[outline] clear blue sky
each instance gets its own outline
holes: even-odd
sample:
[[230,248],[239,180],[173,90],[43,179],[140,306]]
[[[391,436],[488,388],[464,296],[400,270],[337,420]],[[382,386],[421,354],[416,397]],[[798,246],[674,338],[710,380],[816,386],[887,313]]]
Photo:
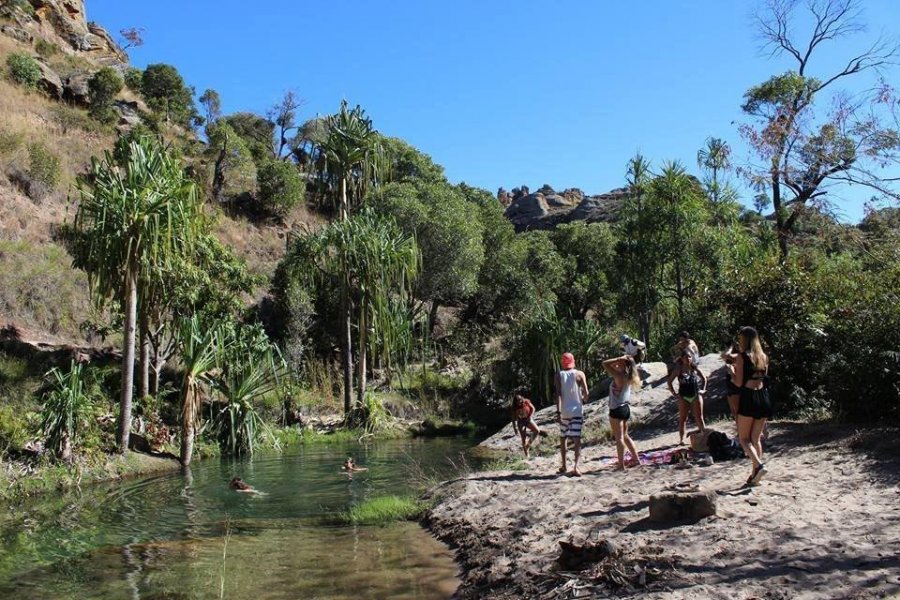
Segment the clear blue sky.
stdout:
[[[557,189],[577,187],[598,194],[623,185],[626,160],[638,150],[658,164],[667,159],[679,159],[695,172],[695,154],[709,135],[724,138],[733,145],[737,162],[749,157],[736,129],[743,118],[739,108],[744,90],[789,66],[761,54],[751,19],[756,0],[605,1],[461,0],[438,2],[415,0],[258,1],[218,0],[156,0],[149,2],[86,0],[88,17],[114,33],[129,26],[144,27],[145,46],[129,51],[136,67],[159,62],[173,63],[199,93],[210,87],[221,93],[225,113],[246,110],[263,112],[291,88],[306,101],[300,119],[336,111],[342,98],[363,105],[381,132],[405,139],[444,166],[451,182],[463,181],[494,191],[526,184],[534,189],[547,182]],[[900,32],[900,0],[863,0],[869,32],[819,55],[811,74],[832,70],[840,59],[880,34]],[[842,219],[858,221],[869,192],[845,189],[841,194]],[[887,73],[896,84],[900,69]],[[741,189],[748,204],[751,192]]]

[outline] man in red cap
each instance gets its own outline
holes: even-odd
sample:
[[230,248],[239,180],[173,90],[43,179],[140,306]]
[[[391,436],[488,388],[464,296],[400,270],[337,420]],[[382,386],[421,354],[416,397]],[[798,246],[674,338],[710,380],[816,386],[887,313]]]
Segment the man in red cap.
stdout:
[[575,358],[571,353],[565,352],[561,358],[561,364],[562,370],[558,372],[555,381],[555,393],[557,417],[561,431],[561,454],[562,464],[559,473],[567,473],[566,451],[568,438],[573,440],[574,462],[571,474],[575,476],[581,476],[578,466],[580,456],[581,436],[583,420],[583,404],[586,400],[588,395],[588,388],[585,374],[581,371],[575,369]]

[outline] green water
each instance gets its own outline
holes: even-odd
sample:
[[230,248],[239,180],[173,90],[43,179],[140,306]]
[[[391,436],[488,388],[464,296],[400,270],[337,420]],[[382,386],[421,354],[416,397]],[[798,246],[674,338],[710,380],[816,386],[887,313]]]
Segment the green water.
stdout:
[[[468,439],[384,441],[367,445],[315,445],[243,462],[207,461],[192,465],[191,471],[86,488],[82,491],[0,509],[0,598],[20,599],[85,598],[109,599],[292,598],[447,598],[455,591],[457,570],[449,551],[413,522],[379,527],[339,527],[324,525],[322,517],[379,495],[415,493],[425,478],[443,479],[455,475],[463,465]],[[227,483],[236,474],[265,495],[240,494],[229,490]],[[368,469],[349,478],[338,470],[348,454]]]

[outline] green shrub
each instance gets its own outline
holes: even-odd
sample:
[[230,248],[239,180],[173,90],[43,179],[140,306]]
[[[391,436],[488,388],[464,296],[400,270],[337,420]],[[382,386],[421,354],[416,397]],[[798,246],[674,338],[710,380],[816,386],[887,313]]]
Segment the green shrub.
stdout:
[[124,73],[124,84],[129,89],[137,93],[141,93],[143,72],[135,67],[128,67]]
[[91,407],[91,399],[86,390],[83,366],[72,361],[66,373],[55,367],[47,374],[50,381],[50,388],[44,395],[44,406],[42,410],[41,428],[46,438],[46,445],[59,459],[70,460],[74,446],[78,441],[79,434],[86,428],[85,423]]
[[284,161],[268,161],[260,166],[257,175],[259,206],[267,213],[280,218],[285,216],[304,199],[305,191],[305,184],[296,167],[291,163]]
[[52,57],[60,52],[60,48],[55,43],[49,42],[43,39],[38,39],[35,43],[35,49],[38,54],[43,57],[46,58]]
[[39,200],[45,197],[56,188],[61,176],[60,162],[58,157],[41,143],[33,143],[28,146],[29,154],[29,165],[27,173],[28,179],[28,194],[32,199]]
[[37,62],[32,56],[21,53],[15,53],[8,56],[6,61],[10,76],[13,81],[29,89],[35,89],[41,77],[41,70]]
[[110,67],[103,67],[92,76],[88,83],[91,101],[90,110],[91,115],[102,122],[107,123],[115,121],[115,114],[112,108],[113,100],[123,87],[123,80],[115,70]]

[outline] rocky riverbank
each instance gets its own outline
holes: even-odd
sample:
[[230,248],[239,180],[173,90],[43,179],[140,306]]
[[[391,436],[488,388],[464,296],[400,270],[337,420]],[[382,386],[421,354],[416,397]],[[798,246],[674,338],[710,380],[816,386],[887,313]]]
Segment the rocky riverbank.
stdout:
[[[459,598],[576,598],[607,597],[671,599],[889,598],[900,591],[900,460],[897,430],[859,431],[844,427],[773,421],[766,444],[768,475],[757,488],[742,487],[751,467],[746,459],[685,466],[647,464],[622,472],[614,471],[615,446],[600,434],[606,410],[604,399],[591,404],[587,427],[597,438],[587,437],[581,479],[557,475],[556,429],[540,441],[538,456],[528,459],[525,471],[478,472],[437,486],[429,493],[436,502],[425,521],[436,536],[451,545],[463,570]],[[665,382],[656,377],[638,397],[634,407],[646,425],[632,432],[640,452],[662,457],[677,444],[674,409],[664,390]],[[652,494],[712,491],[717,514],[692,522],[651,522],[648,503]],[[708,399],[708,413],[723,415],[726,402],[720,384],[725,372],[712,356],[702,362],[715,375]],[[487,447],[516,449],[516,441],[509,427],[484,443]],[[724,416],[711,426],[734,436],[734,425]],[[552,409],[539,414],[539,422],[548,423]]]

